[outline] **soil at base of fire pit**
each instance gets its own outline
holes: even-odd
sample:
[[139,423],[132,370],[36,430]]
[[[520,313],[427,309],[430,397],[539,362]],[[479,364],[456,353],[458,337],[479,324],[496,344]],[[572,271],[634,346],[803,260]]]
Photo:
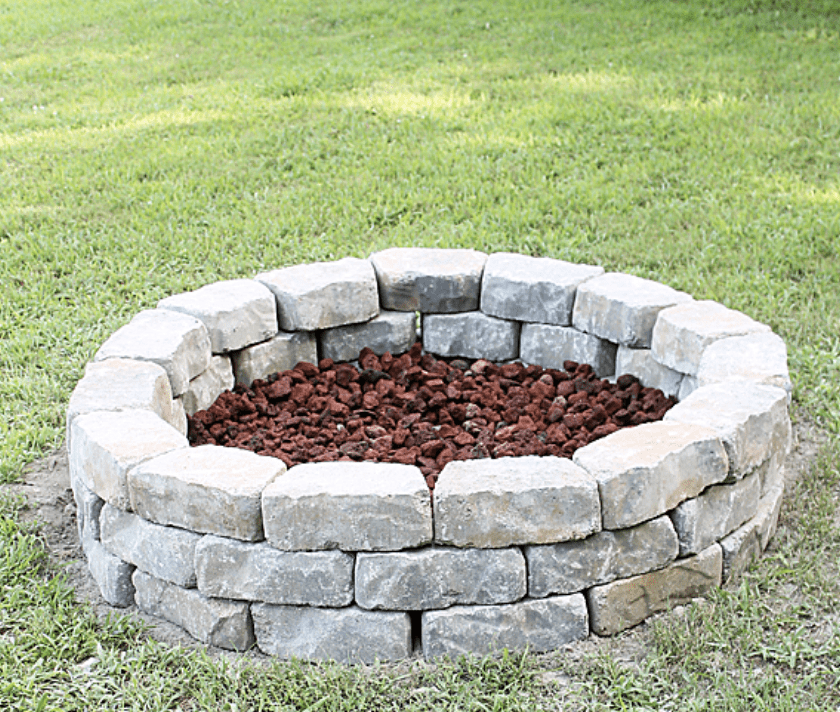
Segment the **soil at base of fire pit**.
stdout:
[[292,369],[222,393],[213,405],[189,418],[190,445],[212,444],[236,447],[279,458],[289,467],[299,463],[347,460],[405,463],[418,466],[433,490],[439,473],[449,461],[504,456],[549,455],[571,458],[576,449],[622,428],[658,420],[678,401],[656,389],[643,387],[635,376],[621,374],[614,384],[596,377],[591,366],[565,360],[563,371],[518,363],[497,365],[485,360],[438,359],[423,352],[419,341],[407,354],[377,356],[367,347],[359,355],[360,370],[351,364],[324,359],[319,364],[299,363]]

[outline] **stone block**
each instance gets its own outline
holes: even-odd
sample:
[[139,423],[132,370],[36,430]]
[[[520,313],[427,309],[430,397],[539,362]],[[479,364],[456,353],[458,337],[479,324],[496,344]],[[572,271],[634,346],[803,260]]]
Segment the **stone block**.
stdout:
[[196,545],[201,538],[199,534],[181,529],[154,524],[136,515],[106,504],[100,515],[101,540],[106,549],[119,558],[156,577],[186,588],[196,587],[196,575],[194,562]]
[[100,591],[103,598],[109,605],[121,608],[128,607],[134,603],[135,589],[132,581],[132,577],[135,567],[108,552],[99,541],[89,538],[83,541],[89,570]]
[[127,410],[115,412],[95,412],[78,416],[72,421],[71,430],[73,446],[69,454],[69,467],[72,477],[78,478],[86,487],[111,504],[125,510],[131,509],[127,480],[127,474],[130,468],[144,461],[172,450],[188,448],[188,441],[184,436],[149,410]]
[[460,549],[431,547],[418,550],[387,553],[359,553],[356,560],[355,579],[355,596],[357,604],[364,609],[413,611],[445,608],[456,604],[484,604],[511,603],[526,595],[526,575],[525,560],[520,549]]
[[207,535],[198,543],[195,553],[195,562],[199,590],[205,595],[216,598],[242,599],[276,604],[333,607],[349,606],[353,601],[353,580],[354,556],[340,551],[302,552],[286,552],[277,550],[266,543],[247,543],[225,538]]
[[663,514],[685,500],[697,495],[710,485],[722,482],[728,476],[728,461],[724,447],[712,429],[701,426],[659,421],[621,430],[577,450],[572,459],[598,481],[604,529],[623,529]]
[[760,493],[760,480],[757,473],[734,483],[711,486],[697,497],[683,502],[672,511],[670,515],[678,535],[680,547],[680,556],[697,553],[732,532],[753,516],[757,511]]
[[185,448],[147,461],[131,470],[127,476],[132,508],[143,518],[162,524],[249,541],[263,540],[261,494],[266,486],[286,470],[284,463],[276,458],[260,456],[244,450],[210,445]]
[[663,611],[709,593],[714,588],[720,586],[722,573],[722,553],[720,545],[716,543],[694,556],[676,561],[664,569],[594,587],[586,593],[593,632],[599,635],[612,635],[636,625],[655,613]]
[[788,396],[789,402],[792,388],[787,361],[787,351],[785,343],[778,335],[771,333],[758,333],[745,336],[725,338],[711,344],[705,349],[697,371],[697,380],[699,387],[716,383],[742,380],[751,381],[784,389]]
[[450,313],[478,310],[482,274],[487,257],[484,253],[466,249],[411,248],[391,248],[371,255],[370,260],[376,273],[382,308],[400,311],[419,311],[423,313]]
[[367,321],[379,313],[379,303],[376,276],[369,260],[348,257],[337,261],[292,266],[260,274],[255,278],[273,292],[278,303],[280,328],[286,331],[313,331]]
[[692,300],[690,296],[660,283],[627,274],[617,273],[608,273],[589,280],[580,285],[577,291],[572,319],[575,328],[619,344],[634,348],[650,348],[654,324],[660,310]]
[[321,332],[318,337],[321,357],[331,359],[337,362],[356,361],[362,348],[368,347],[379,355],[389,352],[393,354],[400,354],[408,351],[416,340],[415,314],[411,312],[382,311],[379,315],[368,322],[338,327]]
[[249,345],[261,342],[275,335],[278,330],[276,301],[271,291],[257,281],[245,279],[237,279],[213,283],[193,291],[167,297],[158,303],[158,308],[184,313],[196,318],[204,324],[210,337],[212,352],[218,354],[240,349]]
[[173,399],[173,426],[178,432],[186,437],[188,432],[188,421],[186,411],[181,397]]
[[528,570],[528,595],[534,598],[542,598],[549,595],[574,593],[593,586],[663,568],[677,557],[679,550],[677,535],[668,516],[664,515],[632,528],[613,531],[602,531],[582,540],[549,545],[528,546],[524,549]]
[[424,612],[421,617],[423,652],[425,658],[474,654],[482,655],[507,649],[513,651],[543,652],[557,649],[572,642],[586,638],[589,632],[587,608],[582,593],[535,600],[527,600],[511,604],[490,606],[456,606],[445,610]]
[[505,319],[546,324],[569,326],[577,287],[588,279],[602,275],[605,271],[602,267],[570,263],[555,259],[534,257],[511,253],[494,253],[488,257],[483,274],[481,292],[481,311],[489,315]]
[[236,383],[250,385],[255,379],[264,379],[275,373],[292,369],[298,362],[318,363],[317,342],[314,334],[304,332],[290,333],[282,332],[268,341],[248,347],[232,355],[233,367]]
[[766,547],[776,530],[783,494],[783,487],[779,486],[769,492],[760,500],[756,514],[742,526],[720,541],[723,553],[723,582],[739,577],[753,560],[757,558]]
[[483,358],[493,361],[503,361],[515,359],[519,353],[519,343],[520,323],[498,319],[476,311],[456,314],[424,314],[422,321],[422,337],[424,350],[444,357],[458,357],[474,359]]
[[666,413],[664,423],[696,424],[711,428],[722,441],[727,451],[731,476],[738,478],[751,471],[775,454],[781,454],[783,458],[789,448],[790,436],[790,423],[785,392],[780,388],[743,381],[704,386],[697,389]]
[[654,325],[651,347],[654,358],[660,363],[676,371],[693,375],[697,373],[702,355],[706,347],[713,342],[723,338],[759,332],[770,332],[768,326],[755,321],[742,313],[728,308],[714,301],[693,301],[665,309],[660,312]]
[[552,543],[585,537],[601,529],[600,506],[596,482],[588,473],[565,458],[531,456],[527,457],[454,461],[445,466],[436,484],[434,502],[436,543],[459,547],[500,548],[525,544]]
[[675,396],[679,394],[684,374],[662,365],[654,359],[650,349],[633,349],[623,346],[619,346],[616,353],[615,376],[629,374],[638,378],[644,386],[661,389],[666,396]]
[[204,371],[209,364],[211,355],[210,339],[206,329],[200,321],[189,315],[164,309],[141,311],[127,324],[116,331],[97,351],[94,360],[101,361],[111,358],[125,358],[153,362],[163,367],[169,378],[173,396],[180,396],[187,388],[190,380]]
[[232,389],[236,385],[230,356],[217,356],[212,357],[210,365],[203,373],[190,381],[187,391],[180,397],[186,414],[193,416],[197,411],[208,409],[224,391]]
[[408,465],[366,462],[325,462],[296,465],[266,488],[262,495],[263,518],[266,536],[271,545],[284,551],[309,551],[339,549],[346,551],[390,551],[423,546],[432,540],[432,518],[428,488],[418,468]]
[[520,357],[525,363],[538,365],[547,368],[563,369],[563,361],[568,360],[590,364],[600,379],[611,375],[615,372],[616,344],[610,342],[570,327],[535,324],[523,324],[520,341]]
[[138,607],[146,613],[167,620],[183,628],[192,636],[203,643],[231,650],[243,651],[252,647],[254,643],[253,628],[247,602],[221,600],[207,598],[194,589],[186,589],[158,579],[137,569],[132,578],[136,590],[135,599]]
[[263,603],[256,603],[251,606],[258,648],[264,653],[284,659],[293,658],[308,660],[335,660],[340,662],[369,664],[379,661],[396,660],[408,657],[413,649],[409,614],[400,612],[365,611],[355,606],[337,609],[291,606],[279,606]]
[[70,483],[77,509],[77,528],[80,541],[84,541],[86,536],[98,541],[100,537],[99,516],[104,503],[103,499],[86,486],[77,474],[71,472]]

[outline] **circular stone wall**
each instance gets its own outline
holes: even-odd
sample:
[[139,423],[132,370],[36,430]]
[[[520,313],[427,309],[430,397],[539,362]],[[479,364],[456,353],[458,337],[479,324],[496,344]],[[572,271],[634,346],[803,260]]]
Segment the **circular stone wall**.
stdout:
[[[92,574],[109,604],[137,607],[179,625],[203,642],[241,651],[253,645],[273,656],[370,662],[408,657],[418,645],[426,657],[507,649],[551,650],[591,634],[610,635],[640,622],[653,613],[703,594],[740,571],[763,549],[774,531],[783,492],[783,465],[790,441],[789,382],[785,344],[769,328],[740,313],[645,279],[551,259],[460,250],[394,248],[360,259],[294,266],[166,298],[114,333],[99,349],[71,397],[67,418],[71,478],[78,508],[79,532]],[[590,363],[599,377],[628,373],[680,400],[661,421],[622,430],[580,448],[572,458],[530,457],[451,461],[440,474],[432,502],[423,476],[415,466],[364,462],[309,463],[288,468],[278,459],[218,446],[189,447],[185,415],[209,406],[223,390],[306,362],[354,360],[365,345],[380,354],[406,352],[416,340],[418,312],[423,349],[437,356],[513,360],[559,369],[565,360]]]

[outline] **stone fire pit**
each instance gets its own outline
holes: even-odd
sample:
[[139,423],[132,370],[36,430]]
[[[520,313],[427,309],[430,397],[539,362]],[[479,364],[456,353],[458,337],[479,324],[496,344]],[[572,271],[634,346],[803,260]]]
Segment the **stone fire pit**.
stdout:
[[[638,277],[555,260],[475,251],[397,248],[356,259],[289,267],[167,298],[114,333],[98,351],[71,397],[67,418],[71,473],[83,549],[104,598],[112,605],[137,607],[175,623],[203,642],[241,651],[254,645],[273,656],[369,662],[405,658],[419,647],[425,657],[508,649],[552,650],[591,634],[615,634],[657,612],[705,593],[740,571],[765,548],[775,528],[783,492],[783,463],[790,443],[789,382],[785,344],[769,328],[740,313]],[[613,433],[578,450],[572,459],[532,457],[451,461],[441,473],[431,502],[424,477],[415,466],[358,462],[308,463],[289,469],[278,459],[218,446],[188,446],[185,415],[209,406],[224,389],[322,358],[352,362],[366,345],[378,353],[407,351],[416,339],[419,312],[423,349],[438,356],[514,360],[560,369],[565,359],[592,364],[599,377],[629,373],[681,400],[662,420]]]

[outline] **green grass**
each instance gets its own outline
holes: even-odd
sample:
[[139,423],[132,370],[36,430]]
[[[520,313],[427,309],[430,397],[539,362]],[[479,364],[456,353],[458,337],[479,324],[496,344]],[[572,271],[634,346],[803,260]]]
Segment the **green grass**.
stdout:
[[[418,2],[412,0],[351,0],[343,3],[255,0],[9,0],[0,7],[0,482],[17,480],[25,463],[60,444],[64,410],[84,365],[107,335],[161,297],[228,277],[250,276],[263,269],[374,251],[395,244],[510,250],[598,264],[668,283],[766,321],[788,342],[796,411],[836,437],[840,432],[840,8],[830,0]],[[235,671],[199,655],[142,643],[130,623],[99,623],[45,570],[35,534],[23,530],[13,507],[6,503],[0,540],[0,705],[11,709],[553,709],[564,696],[539,681],[543,658],[469,662],[369,670],[279,665]],[[636,670],[607,660],[571,671],[582,692],[569,708],[837,709],[836,693],[828,683],[840,675],[836,623],[824,611],[837,601],[840,551],[825,492],[836,491],[837,450],[829,448],[807,482],[786,501],[785,520],[777,553],[763,561],[739,591],[725,591],[651,639],[650,663]],[[75,665],[91,657],[101,660],[90,675],[79,674]],[[833,638],[807,627],[815,621],[834,627]]]

